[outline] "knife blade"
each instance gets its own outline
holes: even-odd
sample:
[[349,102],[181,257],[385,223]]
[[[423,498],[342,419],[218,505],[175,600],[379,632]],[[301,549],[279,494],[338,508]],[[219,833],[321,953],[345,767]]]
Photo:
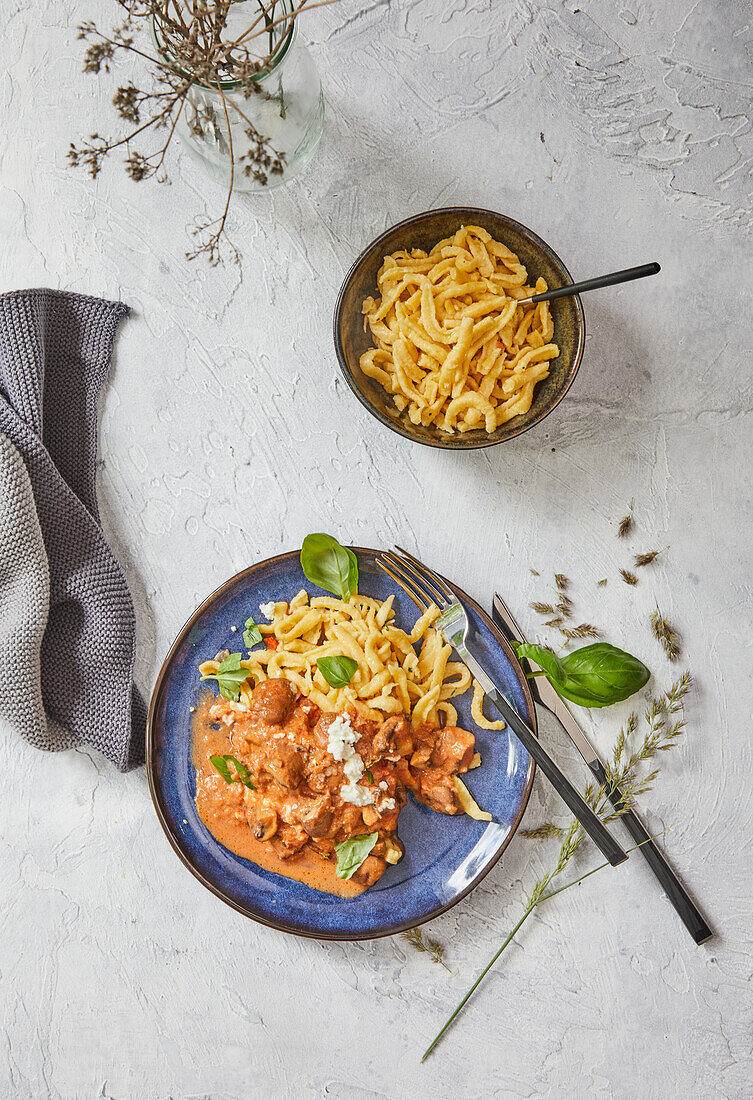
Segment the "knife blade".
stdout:
[[[564,700],[559,695],[549,680],[544,677],[537,677],[529,681],[529,686],[535,700],[541,703],[544,707],[555,715],[589,767],[595,762],[599,761],[598,753],[581,728]],[[499,594],[495,592],[493,602],[493,618],[508,640],[525,642],[526,638],[512,613]],[[528,661],[534,671],[540,668],[534,662]]]
[[[670,901],[698,946],[706,941],[714,934],[677,875],[633,809],[625,809],[625,802],[619,788],[613,787],[610,792],[606,770],[595,748],[582,729],[567,705],[546,677],[540,676],[528,681],[536,704],[554,714],[599,783],[607,789],[607,794],[614,807],[621,812],[621,819],[660,883]],[[508,641],[526,642],[525,635],[502,597],[495,591],[492,609],[493,620]],[[532,670],[537,671],[539,666],[529,660]]]

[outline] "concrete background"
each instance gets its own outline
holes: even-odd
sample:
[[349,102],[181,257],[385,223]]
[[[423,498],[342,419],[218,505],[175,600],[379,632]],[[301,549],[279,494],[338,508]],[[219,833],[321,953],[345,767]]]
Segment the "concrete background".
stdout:
[[[185,262],[186,224],[220,204],[223,191],[176,146],[169,187],[131,183],[115,162],[93,183],[64,162],[68,141],[116,126],[110,102],[117,78],[84,76],[74,26],[82,19],[117,20],[112,2],[5,2],[0,74],[0,290],[48,284],[129,302],[102,414],[100,499],[108,530],[134,590],[139,623],[139,682],[147,691],[170,641],[193,607],[222,580],[251,561],[298,545],[307,531],[325,529],[354,544],[408,545],[487,603],[501,585],[529,630],[553,569],[570,574],[578,610],[651,665],[660,689],[673,675],[647,624],[656,600],[683,634],[686,661],[698,680],[682,745],[668,756],[643,812],[705,907],[719,936],[696,949],[639,858],[563,894],[533,917],[430,1062],[418,1064],[422,1049],[517,918],[525,889],[553,858],[556,843],[517,839],[483,885],[430,929],[444,942],[454,977],[397,938],[355,945],[303,942],[254,925],[213,898],[178,864],[152,811],[143,768],[124,777],[87,750],[44,756],[5,734],[0,744],[2,1045],[0,1094],[8,1097],[190,1100],[445,1097],[743,1098],[751,1095],[751,427],[751,160],[753,156],[750,7],[743,3],[473,0],[343,3],[311,12],[300,24],[323,77],[328,119],[319,153],[306,174],[284,190],[234,202],[229,229],[244,255],[242,270]],[[342,276],[359,250],[384,227],[426,207],[457,203],[487,205],[526,222],[552,244],[577,278],[658,258],[662,277],[587,297],[587,354],[572,393],[541,426],[506,446],[465,456],[417,448],[387,433],[359,407],[338,378],[330,335],[332,304]],[[616,575],[634,551],[671,547],[631,590]],[[630,708],[624,705],[586,720],[606,750]],[[565,818],[538,779],[525,824]],[[615,540],[615,524],[634,498],[637,532],[627,546]],[[551,741],[575,777],[584,772],[555,734]],[[589,846],[576,866],[583,871],[597,860]]]

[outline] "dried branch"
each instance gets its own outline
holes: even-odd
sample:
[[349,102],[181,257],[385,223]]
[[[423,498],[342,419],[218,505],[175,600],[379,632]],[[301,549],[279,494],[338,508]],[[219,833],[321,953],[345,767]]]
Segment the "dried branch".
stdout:
[[[642,763],[671,748],[684,730],[684,722],[680,720],[670,723],[669,717],[681,710],[684,699],[693,684],[690,674],[686,672],[666,693],[654,702],[646,717],[648,729],[640,745],[626,758],[627,742],[637,729],[637,718],[632,715],[616,744],[612,767],[607,769],[608,785],[597,790],[590,785],[584,793],[589,805],[607,822],[615,819],[629,807],[633,798],[649,789],[658,774],[657,768],[642,778],[638,770]],[[425,1060],[460,1014],[483,980],[537,906],[571,884],[549,891],[550,885],[566,868],[586,837],[577,819],[573,819],[563,839],[555,866],[535,882],[520,918],[487,964],[476,978],[459,1003],[425,1051],[421,1060]],[[619,809],[612,807],[608,797],[618,787],[625,799]],[[590,871],[587,876],[609,864],[605,863]]]
[[[190,260],[202,255],[214,266],[227,258],[237,263],[241,256],[226,234],[226,223],[238,169],[264,187],[272,176],[284,173],[285,153],[275,148],[231,98],[226,97],[223,87],[229,79],[238,83],[244,97],[266,95],[257,78],[268,71],[287,36],[283,32],[303,9],[324,6],[337,0],[303,1],[278,15],[278,0],[257,0],[258,12],[240,34],[228,32],[228,20],[235,0],[116,0],[124,15],[123,22],[105,34],[92,20],[80,23],[77,37],[87,43],[82,70],[93,74],[109,73],[119,56],[131,56],[145,63],[152,85],[145,89],[130,78],[117,87],[112,102],[118,116],[133,127],[125,134],[110,139],[95,132],[86,141],[71,143],[67,154],[70,165],[83,168],[96,179],[106,158],[117,149],[125,148],[125,171],[136,183],[151,177],[165,183],[164,163],[188,97],[194,85],[218,90],[221,99],[230,161],[228,187],[222,214],[194,226],[195,247],[185,254]],[[187,124],[193,135],[203,138],[209,128],[219,129],[214,113],[197,106]],[[161,129],[167,132],[165,141],[148,153],[131,147],[135,139]],[[243,133],[248,142],[246,149],[235,147],[228,109],[236,111],[246,123]],[[152,25],[158,45],[156,55],[136,44],[138,31],[146,35]],[[284,100],[280,92],[280,114],[285,115]]]

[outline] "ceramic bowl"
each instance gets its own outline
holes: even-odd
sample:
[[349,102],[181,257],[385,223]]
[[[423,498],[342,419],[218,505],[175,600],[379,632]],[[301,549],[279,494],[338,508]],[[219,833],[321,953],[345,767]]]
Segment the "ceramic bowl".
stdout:
[[554,338],[560,349],[559,357],[549,362],[549,376],[536,386],[532,404],[528,412],[509,421],[489,435],[482,429],[450,434],[432,426],[413,425],[406,412],[400,413],[381,386],[362,372],[359,365],[361,355],[373,345],[370,332],[364,332],[362,302],[367,296],[378,297],[377,275],[385,256],[398,250],[419,248],[429,251],[438,241],[453,235],[462,225],[477,224],[517,254],[529,273],[530,284],[542,275],[551,289],[574,282],[558,254],[528,227],[500,213],[469,207],[449,207],[424,212],[402,221],[379,236],[361,253],[346,276],[339,293],[334,314],[334,340],[338,361],[347,384],[364,407],[378,420],[392,431],[415,442],[432,447],[465,450],[496,445],[519,435],[543,420],[563,398],[573,382],[581,361],[585,337],[585,319],[580,296],[566,297],[550,303],[556,332]]

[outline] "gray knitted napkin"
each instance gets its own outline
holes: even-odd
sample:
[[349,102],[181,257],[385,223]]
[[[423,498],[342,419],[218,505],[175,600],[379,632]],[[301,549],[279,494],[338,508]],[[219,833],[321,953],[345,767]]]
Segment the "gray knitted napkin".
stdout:
[[124,575],[101,530],[95,490],[98,395],[110,365],[115,331],[129,307],[81,295],[45,290],[29,290],[0,295],[0,661],[0,723],[15,729],[35,747],[56,751],[84,743],[94,746],[122,771],[143,762],[145,713],[144,701],[134,687],[135,621],[133,602]]

